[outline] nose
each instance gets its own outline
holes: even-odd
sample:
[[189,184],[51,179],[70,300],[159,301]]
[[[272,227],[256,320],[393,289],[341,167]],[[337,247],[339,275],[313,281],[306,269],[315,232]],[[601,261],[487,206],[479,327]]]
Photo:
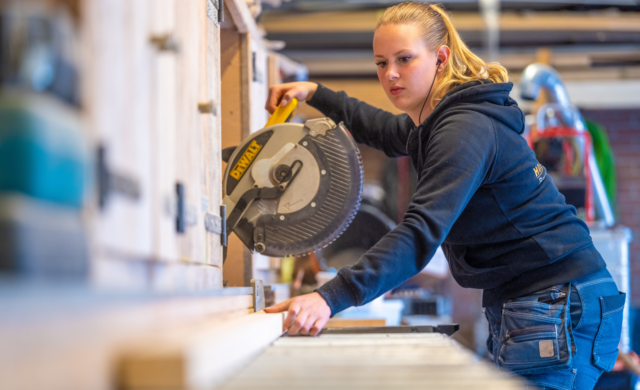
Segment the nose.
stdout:
[[395,80],[400,77],[399,76],[398,72],[396,71],[394,66],[389,65],[387,68],[387,71],[385,72],[385,76],[388,80],[392,81]]

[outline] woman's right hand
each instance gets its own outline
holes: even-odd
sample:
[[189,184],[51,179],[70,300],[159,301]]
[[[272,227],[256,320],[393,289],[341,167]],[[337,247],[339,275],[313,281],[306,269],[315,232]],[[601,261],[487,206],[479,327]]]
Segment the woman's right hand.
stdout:
[[310,100],[317,89],[318,85],[317,83],[309,82],[294,82],[275,85],[269,88],[269,93],[265,107],[265,108],[269,113],[273,113],[279,105],[283,106],[289,103],[293,98],[297,98],[299,100]]

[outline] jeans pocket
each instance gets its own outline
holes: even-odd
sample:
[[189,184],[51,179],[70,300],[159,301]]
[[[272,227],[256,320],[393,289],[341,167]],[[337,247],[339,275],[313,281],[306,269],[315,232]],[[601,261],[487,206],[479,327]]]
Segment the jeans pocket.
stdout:
[[619,293],[618,295],[601,297],[599,298],[601,307],[601,321],[594,343],[593,354],[594,364],[605,371],[610,371],[614,365],[618,355],[618,345],[620,341],[624,306],[626,297],[626,293]]
[[571,366],[573,355],[570,346],[570,340],[567,317],[567,306],[546,304],[537,302],[508,302],[503,306],[500,339],[495,359],[498,366],[522,375],[541,373],[563,369]]

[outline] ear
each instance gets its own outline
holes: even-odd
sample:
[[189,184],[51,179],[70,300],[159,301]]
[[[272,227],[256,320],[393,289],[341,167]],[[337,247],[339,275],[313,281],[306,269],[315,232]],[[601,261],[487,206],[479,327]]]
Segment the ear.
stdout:
[[447,64],[451,54],[451,51],[449,47],[445,45],[441,46],[440,46],[436,52],[436,57],[438,62],[440,62],[440,67],[438,71],[441,72],[443,71]]

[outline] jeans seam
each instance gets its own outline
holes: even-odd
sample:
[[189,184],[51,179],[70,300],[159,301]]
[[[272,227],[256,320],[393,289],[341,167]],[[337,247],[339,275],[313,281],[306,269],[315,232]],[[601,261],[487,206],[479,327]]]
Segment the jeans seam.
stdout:
[[593,280],[579,284],[574,284],[574,286],[578,289],[586,287],[593,285],[610,281],[615,283],[615,281],[610,277],[606,278],[601,278]]
[[505,312],[505,315],[509,315],[509,316],[522,318],[535,319],[552,324],[556,325],[561,324],[562,320],[550,317],[548,317],[540,315],[535,315],[523,313],[507,312]]
[[605,278],[601,278],[593,280],[579,284],[573,284],[576,288],[576,290],[580,296],[581,303],[582,307],[582,314],[579,321],[573,329],[578,330],[582,324],[586,316],[585,314],[588,312],[589,305],[585,299],[582,289],[588,287],[602,283],[611,282],[615,284],[615,280],[611,277],[607,277]]
[[605,317],[615,313],[624,309],[624,305],[616,309],[612,310],[609,311],[602,314],[602,317]]

